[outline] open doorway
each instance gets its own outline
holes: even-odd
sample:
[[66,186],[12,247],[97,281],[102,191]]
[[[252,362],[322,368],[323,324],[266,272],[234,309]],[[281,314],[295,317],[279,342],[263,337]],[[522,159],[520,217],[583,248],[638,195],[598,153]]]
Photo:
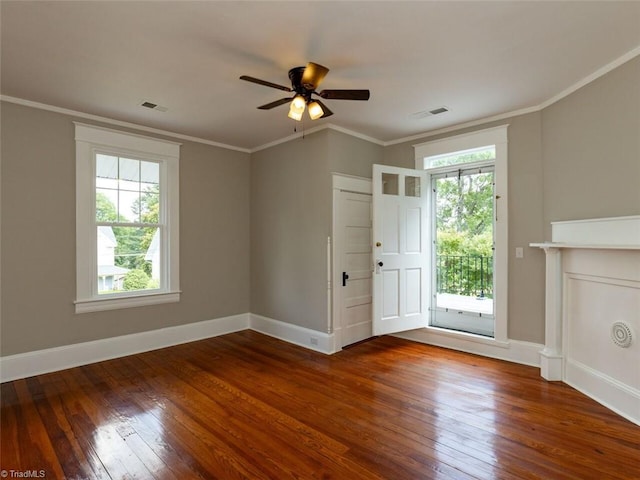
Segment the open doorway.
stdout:
[[[465,168],[457,163],[452,163],[451,168],[432,175],[432,212],[433,264],[431,326],[494,337],[494,257],[495,244],[494,235],[494,170],[492,166]],[[490,150],[485,149],[463,155],[471,162],[491,158]]]

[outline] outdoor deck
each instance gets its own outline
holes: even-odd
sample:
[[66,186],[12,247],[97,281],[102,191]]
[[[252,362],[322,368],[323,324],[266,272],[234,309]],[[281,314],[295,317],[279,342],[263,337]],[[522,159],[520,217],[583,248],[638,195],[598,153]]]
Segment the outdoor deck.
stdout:
[[437,306],[441,308],[447,308],[453,310],[457,310],[475,312],[485,315],[493,315],[493,299],[487,298],[478,299],[477,297],[468,296],[444,293],[439,293],[437,296]]

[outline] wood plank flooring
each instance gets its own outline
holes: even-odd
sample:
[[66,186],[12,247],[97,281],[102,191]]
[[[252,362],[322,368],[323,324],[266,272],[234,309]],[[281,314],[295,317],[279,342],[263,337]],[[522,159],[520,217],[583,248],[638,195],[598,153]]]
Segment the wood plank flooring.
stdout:
[[386,337],[377,338],[328,357],[247,330],[198,342],[2,384],[1,411],[1,467],[9,479],[26,470],[49,479],[139,478],[144,479],[337,479],[341,480],[466,479],[640,479],[640,428],[564,384],[544,382],[537,369]]

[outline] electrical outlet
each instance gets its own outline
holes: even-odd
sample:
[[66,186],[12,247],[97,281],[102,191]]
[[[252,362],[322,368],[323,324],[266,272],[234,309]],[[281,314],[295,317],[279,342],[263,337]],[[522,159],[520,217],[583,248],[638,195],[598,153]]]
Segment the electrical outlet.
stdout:
[[516,247],[515,250],[515,257],[520,259],[524,257],[524,254],[523,247]]
[[310,340],[310,344],[313,345],[318,345],[318,338],[314,337],[311,337]]

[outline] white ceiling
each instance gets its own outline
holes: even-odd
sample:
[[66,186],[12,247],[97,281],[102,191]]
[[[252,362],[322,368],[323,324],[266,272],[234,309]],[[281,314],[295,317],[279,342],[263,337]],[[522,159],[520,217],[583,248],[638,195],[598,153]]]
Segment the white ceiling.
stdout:
[[[287,118],[287,106],[263,112],[255,107],[286,96],[285,92],[238,80],[242,74],[289,86],[288,69],[314,61],[332,69],[319,89],[369,88],[372,96],[368,102],[325,100],[335,115],[313,122],[306,117],[304,127],[308,129],[327,122],[387,142],[440,128],[540,105],[630,52],[640,52],[640,2],[456,2],[452,1],[432,2],[325,2],[189,2],[20,2],[1,1],[1,94],[249,149],[292,135],[295,122]],[[451,112],[419,119],[413,114],[442,106],[448,107]],[[139,105],[144,99],[168,108],[167,112],[145,109]]]

